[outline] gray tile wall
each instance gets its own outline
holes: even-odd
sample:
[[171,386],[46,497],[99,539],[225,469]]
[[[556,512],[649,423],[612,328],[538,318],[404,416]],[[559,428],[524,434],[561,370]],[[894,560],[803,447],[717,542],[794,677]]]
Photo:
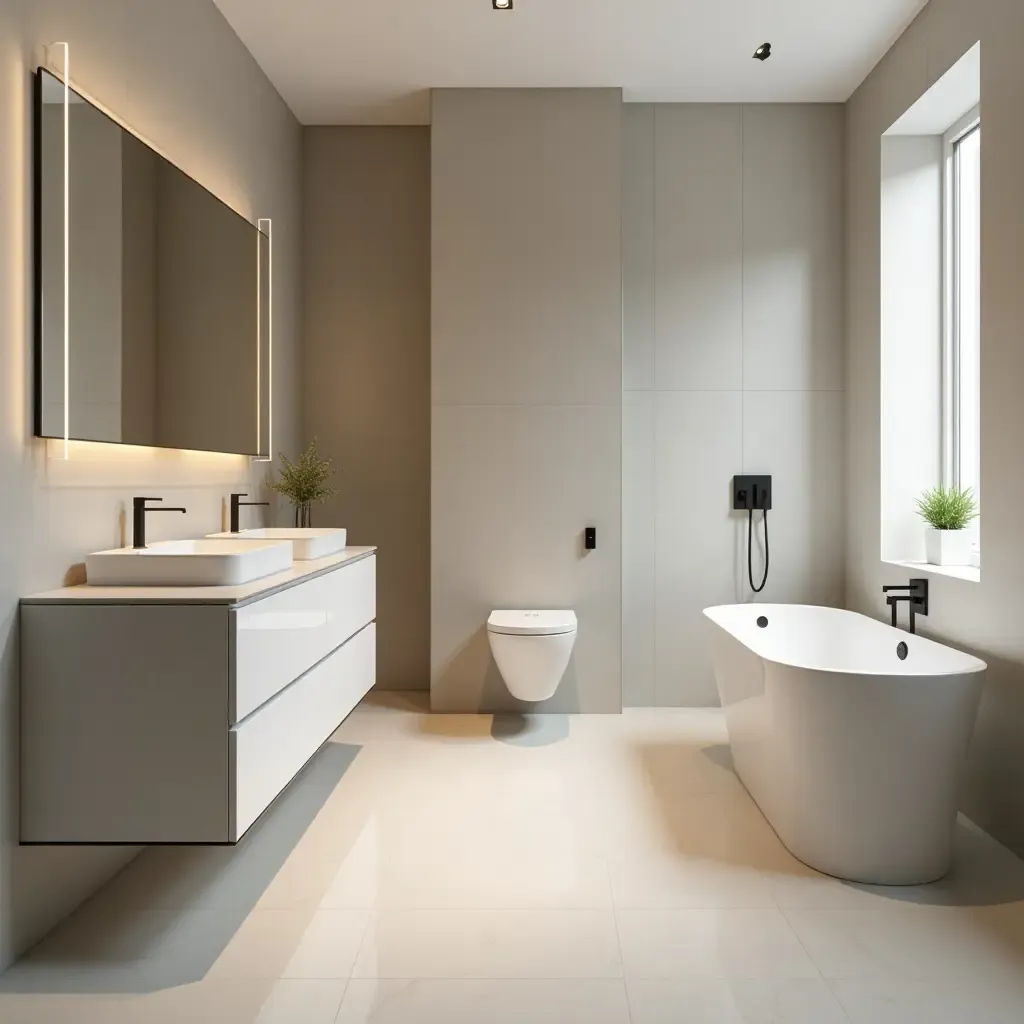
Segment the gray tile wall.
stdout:
[[[438,90],[432,98],[432,386],[431,693],[434,710],[474,712],[517,708],[490,659],[484,623],[494,608],[574,607],[580,620],[574,659],[556,695],[540,711],[618,712],[621,708],[621,457],[622,423],[621,93],[616,89],[584,90]],[[598,527],[598,550],[584,553],[581,534],[588,524]]]
[[769,517],[772,573],[760,600],[839,604],[843,594],[844,107],[836,105],[664,105],[627,105],[624,116],[623,687],[625,705],[701,705],[717,703],[701,610],[708,605],[752,599],[746,579],[746,518],[731,511],[730,478],[740,472],[772,472],[775,508]]
[[305,437],[316,437],[320,451],[337,459],[339,495],[314,511],[316,525],[346,526],[351,543],[378,545],[378,689],[423,690],[429,689],[430,460],[430,130],[424,126],[395,127],[317,127],[304,129],[304,303]]

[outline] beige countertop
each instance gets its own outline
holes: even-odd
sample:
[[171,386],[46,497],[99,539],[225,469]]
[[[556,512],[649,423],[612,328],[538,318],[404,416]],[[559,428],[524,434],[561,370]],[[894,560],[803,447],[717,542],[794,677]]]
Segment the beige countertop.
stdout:
[[84,585],[62,588],[22,598],[24,604],[197,604],[242,605],[258,600],[312,578],[374,555],[377,547],[348,547],[342,551],[320,559],[293,562],[291,569],[239,585],[199,587],[156,587],[144,586],[100,587]]

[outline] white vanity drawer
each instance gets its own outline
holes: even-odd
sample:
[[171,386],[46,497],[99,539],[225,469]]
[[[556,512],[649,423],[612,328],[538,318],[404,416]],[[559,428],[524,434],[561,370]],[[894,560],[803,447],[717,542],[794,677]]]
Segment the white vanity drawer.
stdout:
[[230,724],[238,723],[375,618],[375,555],[238,609],[233,614],[233,632],[235,656],[234,675],[229,697]]
[[230,732],[230,757],[233,767],[231,842],[239,839],[372,687],[375,679],[375,624],[371,624],[319,665]]

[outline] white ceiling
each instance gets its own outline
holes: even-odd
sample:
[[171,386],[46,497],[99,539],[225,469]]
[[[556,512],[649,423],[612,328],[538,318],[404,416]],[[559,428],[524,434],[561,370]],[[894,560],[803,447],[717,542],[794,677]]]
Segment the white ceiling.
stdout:
[[[624,87],[626,101],[759,102],[846,101],[926,0],[516,0],[512,12],[494,12],[490,0],[214,0],[301,121],[310,124],[355,123],[428,123],[430,87]],[[753,49],[766,40],[773,44],[773,56],[766,64],[752,59]]]

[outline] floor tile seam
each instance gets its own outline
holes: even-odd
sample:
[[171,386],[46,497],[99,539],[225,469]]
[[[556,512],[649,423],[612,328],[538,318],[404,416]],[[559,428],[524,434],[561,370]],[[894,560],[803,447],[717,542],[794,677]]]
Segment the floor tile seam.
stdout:
[[616,912],[620,911],[633,913],[648,912],[681,913],[730,913],[773,912],[782,910],[775,904],[746,902],[734,903],[724,903],[717,901],[701,904],[686,905],[685,903],[656,903],[652,901],[647,903],[627,902],[615,902],[614,908]]
[[[344,1006],[346,997],[347,997],[351,983],[351,977],[344,979],[331,979],[334,980],[344,980],[344,987],[342,993],[341,999],[339,1003],[333,1019],[333,1024],[337,1024],[341,1018],[342,1010]],[[321,979],[312,979],[316,981]],[[296,1021],[295,1024],[301,1024]]]
[[[622,971],[623,985],[626,1000],[627,1012],[630,1024],[633,1024],[632,1004],[630,1000],[626,969],[624,953],[618,919],[618,910],[614,903],[613,897],[613,919],[615,928],[617,945],[619,954],[619,963]],[[609,888],[611,888],[611,883],[609,877]]]
[[[830,980],[819,975],[801,974],[774,971],[770,972],[734,972],[719,970],[690,970],[684,969],[672,973],[662,972],[658,973],[642,971],[624,973],[622,979],[627,985],[631,982],[669,981],[683,983],[736,982],[826,982]],[[855,979],[836,979],[840,980],[857,980]]]
[[[552,904],[536,905],[508,905],[474,904],[458,905],[446,904],[442,905],[420,904],[378,903],[371,910],[390,914],[451,912],[456,913],[486,913],[490,914],[513,913],[564,913],[568,914],[585,913],[611,913],[615,908],[611,903],[598,905],[572,905],[568,906]],[[365,907],[321,907],[325,911],[348,911],[369,909]]]
[[[639,910],[649,910],[654,908],[646,907],[616,907],[611,899],[607,904],[593,905],[561,905],[552,903],[537,905],[481,904],[457,905],[407,905],[377,904],[373,910],[388,914],[415,913],[437,913],[470,914],[480,913],[521,915],[530,914],[601,915],[606,916],[614,913],[616,909]],[[323,908],[326,909],[367,909],[363,908]],[[710,909],[708,908],[689,908],[693,909]]]
[[548,976],[523,978],[493,977],[464,977],[418,976],[414,977],[389,977],[385,979],[359,978],[351,978],[346,981],[345,991],[333,1023],[338,1024],[342,1019],[342,1012],[352,981],[370,981],[443,982],[451,982],[471,984],[479,982],[490,983],[499,982],[525,985],[540,982],[562,983],[571,982],[613,982],[621,985],[630,1024],[632,1024],[632,1012],[625,978],[581,978],[577,976],[572,977],[558,978]]
[[[538,974],[534,973],[512,974],[384,974],[353,974],[349,980],[354,982],[411,981],[488,982],[555,982],[568,983],[625,982],[628,978],[622,970],[617,973]],[[302,980],[346,980],[335,978],[312,978]]]
[[787,927],[803,950],[809,961],[817,971],[818,977],[827,982],[829,981],[822,970],[821,966],[808,948],[791,920],[789,915],[785,909],[780,907],[779,910],[781,916],[786,923]]
[[835,979],[824,977],[824,981],[835,1001],[840,1008],[845,1018],[852,1023],[853,1019],[847,1009],[845,1004],[836,988],[836,983],[843,979]]
[[352,982],[369,981],[434,981],[471,983],[475,982],[552,983],[612,983],[616,982],[623,983],[627,980],[624,975],[583,975],[579,974],[549,975],[527,974],[520,975],[484,974],[461,975],[451,974],[390,974],[373,977],[369,976],[354,976],[349,979],[328,978],[282,979],[287,980],[344,981]]
[[369,908],[355,908],[366,912],[366,919],[363,926],[358,945],[350,966],[346,980],[350,982],[355,976],[355,971],[367,939],[369,930],[374,918],[374,906]]

